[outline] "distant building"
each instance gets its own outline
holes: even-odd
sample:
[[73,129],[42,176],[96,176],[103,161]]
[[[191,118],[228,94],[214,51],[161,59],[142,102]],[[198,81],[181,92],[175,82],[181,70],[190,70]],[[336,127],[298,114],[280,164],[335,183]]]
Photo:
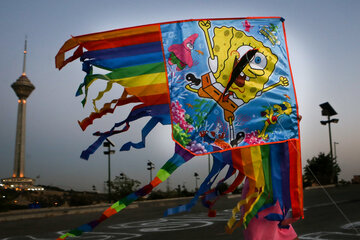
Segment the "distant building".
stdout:
[[11,178],[2,179],[1,182],[2,182],[1,187],[5,188],[9,188],[19,190],[43,190],[43,188],[34,186],[35,179],[25,177],[25,150],[26,116],[26,105],[27,99],[31,93],[35,88],[26,75],[25,69],[26,67],[27,41],[25,40],[24,54],[23,69],[23,73],[11,86],[15,92],[18,98],[18,112],[17,116],[16,137],[15,145],[14,166],[13,174]]

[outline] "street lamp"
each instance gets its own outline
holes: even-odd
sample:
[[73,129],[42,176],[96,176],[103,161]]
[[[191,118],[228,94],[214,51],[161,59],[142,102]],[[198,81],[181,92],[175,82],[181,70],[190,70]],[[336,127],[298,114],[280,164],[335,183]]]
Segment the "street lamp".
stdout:
[[155,166],[154,163],[153,163],[149,160],[148,159],[147,166],[148,166],[147,169],[148,170],[150,171],[150,183],[152,180],[152,169],[156,168],[153,166]]
[[195,191],[197,191],[198,187],[197,180],[198,182],[199,176],[197,172],[194,173],[194,174],[196,186]]
[[125,174],[121,172],[120,175],[120,180],[124,180],[125,178]]
[[331,133],[331,123],[338,123],[339,121],[340,120],[335,118],[331,119],[329,118],[332,116],[337,115],[337,113],[327,101],[326,103],[320,104],[320,106],[322,109],[322,115],[328,117],[328,120],[324,120],[319,122],[323,125],[324,125],[328,124],[329,130],[330,149],[330,152],[331,160],[333,160],[332,142]]
[[106,142],[103,143],[103,146],[106,147],[107,147],[107,151],[104,151],[104,154],[107,155],[108,155],[108,200],[110,204],[111,202],[111,176],[110,159],[110,155],[115,153],[115,150],[111,150],[111,146],[114,147],[115,145],[107,138],[106,137]]

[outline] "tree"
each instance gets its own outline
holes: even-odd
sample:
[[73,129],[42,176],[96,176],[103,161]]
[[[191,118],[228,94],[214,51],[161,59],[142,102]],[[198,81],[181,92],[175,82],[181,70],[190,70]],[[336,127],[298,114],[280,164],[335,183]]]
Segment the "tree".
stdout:
[[125,174],[121,173],[120,175],[115,177],[114,181],[111,181],[111,186],[113,190],[112,197],[118,200],[128,195],[137,190],[137,189],[140,185],[141,184],[140,181],[132,179],[126,176]]
[[311,160],[307,159],[307,164],[304,169],[304,187],[313,185],[314,183],[318,185],[317,179],[321,185],[337,183],[338,176],[341,170],[336,160],[331,158],[330,154],[325,155],[324,153],[319,153],[318,157],[313,157]]

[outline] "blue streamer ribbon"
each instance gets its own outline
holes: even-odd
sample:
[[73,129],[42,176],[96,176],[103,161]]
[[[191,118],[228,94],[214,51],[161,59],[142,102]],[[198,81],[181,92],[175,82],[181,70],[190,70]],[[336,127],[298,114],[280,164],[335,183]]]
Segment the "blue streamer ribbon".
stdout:
[[[164,216],[167,216],[179,213],[186,211],[190,211],[193,206],[194,206],[201,195],[207,191],[208,191],[220,172],[225,166],[226,165],[225,163],[214,158],[213,166],[210,172],[206,178],[201,185],[199,189],[196,193],[193,199],[188,203],[187,204],[172,208],[167,209],[164,214]],[[213,177],[213,181],[210,182],[210,181]]]

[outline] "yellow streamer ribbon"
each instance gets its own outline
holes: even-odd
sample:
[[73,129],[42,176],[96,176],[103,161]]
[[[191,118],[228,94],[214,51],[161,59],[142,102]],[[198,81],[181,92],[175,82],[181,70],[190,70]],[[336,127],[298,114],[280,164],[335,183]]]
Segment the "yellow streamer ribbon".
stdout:
[[[236,221],[236,215],[240,210],[241,206],[249,204],[250,200],[256,197],[255,201],[252,203],[241,219],[242,222],[245,223],[244,221],[249,213],[251,212],[256,204],[259,200],[264,190],[265,185],[265,181],[262,163],[261,149],[260,146],[255,146],[246,151],[245,150],[241,153],[245,156],[245,163],[244,170],[247,177],[251,176],[255,179],[249,178],[249,180],[253,183],[249,185],[252,189],[249,190],[249,193],[253,192],[253,193],[248,196],[243,200],[239,201],[237,205],[232,211],[232,216],[229,220],[227,224],[227,232],[231,232],[235,229],[238,224],[233,227]],[[255,189],[259,190],[254,193]]]
[[108,81],[105,90],[99,92],[97,96],[97,97],[92,100],[93,104],[93,105],[95,112],[98,112],[98,110],[96,106],[96,101],[100,100],[106,92],[110,91],[112,89],[113,83],[116,81]]
[[240,210],[240,208],[244,205],[248,204],[250,200],[256,197],[258,197],[259,193],[258,192],[254,192],[254,193],[249,196],[248,196],[244,199],[238,202],[235,208],[233,208],[232,213],[232,217],[228,220],[227,225],[227,230],[231,232],[235,229],[232,228],[236,221],[236,215]]

